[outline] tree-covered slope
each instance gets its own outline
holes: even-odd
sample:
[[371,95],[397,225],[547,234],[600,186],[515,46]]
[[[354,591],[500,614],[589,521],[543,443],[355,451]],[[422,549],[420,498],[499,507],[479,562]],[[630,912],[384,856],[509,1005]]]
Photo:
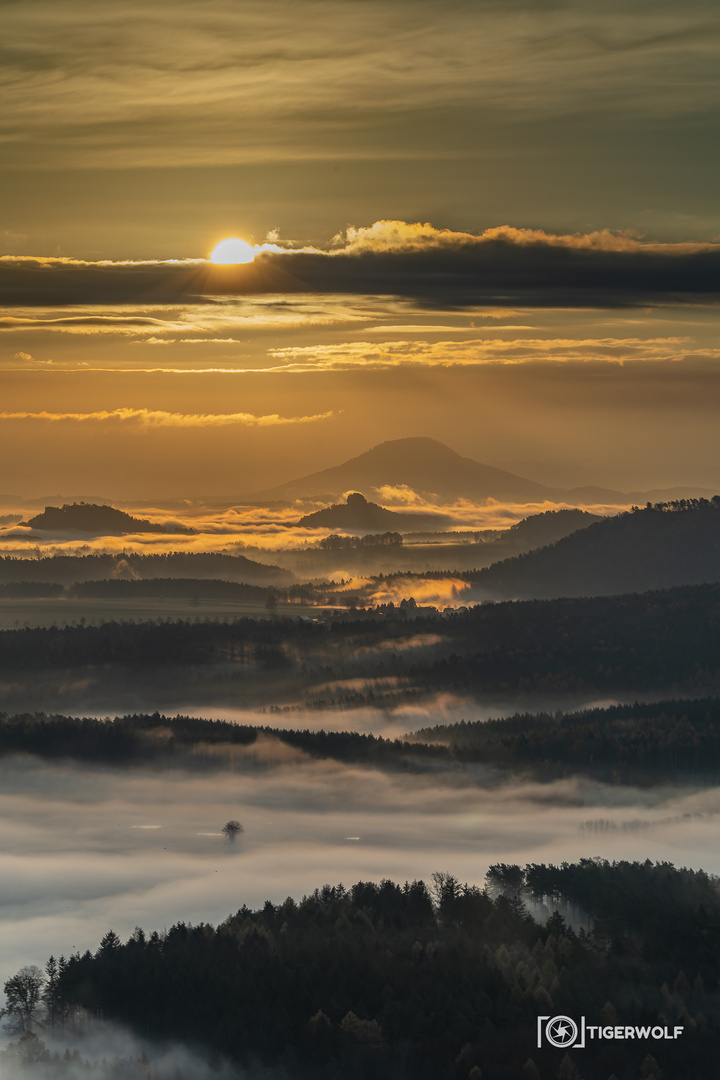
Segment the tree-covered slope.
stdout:
[[131,533],[191,533],[195,531],[177,522],[168,522],[160,523],[136,517],[109,505],[80,502],[62,505],[61,507],[46,506],[43,512],[31,518],[24,524],[34,529],[51,532],[85,533],[89,535],[121,535]]
[[720,495],[710,500],[688,500],[671,504],[657,504],[599,521],[585,529],[579,530],[549,546],[497,563],[487,568],[462,575],[474,584],[476,597],[491,599],[602,595],[640,591],[720,580]]
[[[255,911],[243,907],[219,926],[178,924],[163,934],[137,929],[125,944],[109,930],[96,950],[50,966],[45,998],[56,1025],[78,1023],[79,1013],[123,1022],[150,1038],[181,1039],[212,1048],[244,1067],[276,1067],[280,1077],[338,1080],[395,1080],[403,1075],[421,1080],[495,1080],[579,1075],[563,1064],[565,1051],[537,1043],[537,1015],[585,1016],[588,1024],[682,1027],[679,1039],[591,1040],[581,1055],[583,1080],[606,1080],[609,1075],[689,1080],[714,1075],[720,1019],[720,900],[716,881],[702,872],[649,863],[610,863],[587,859],[573,865],[515,867],[498,864],[489,871],[490,892],[463,884],[447,872],[434,874],[432,891],[422,882],[325,886],[298,902],[290,898]],[[543,926],[528,913],[523,901],[530,905],[576,903],[593,929],[576,933],[556,914]]]

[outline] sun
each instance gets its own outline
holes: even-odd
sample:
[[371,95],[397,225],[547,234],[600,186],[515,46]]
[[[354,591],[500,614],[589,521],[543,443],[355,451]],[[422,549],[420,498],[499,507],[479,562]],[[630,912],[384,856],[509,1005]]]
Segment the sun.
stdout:
[[246,241],[236,237],[232,237],[223,240],[211,251],[210,260],[215,265],[227,265],[246,264],[254,261],[256,250]]

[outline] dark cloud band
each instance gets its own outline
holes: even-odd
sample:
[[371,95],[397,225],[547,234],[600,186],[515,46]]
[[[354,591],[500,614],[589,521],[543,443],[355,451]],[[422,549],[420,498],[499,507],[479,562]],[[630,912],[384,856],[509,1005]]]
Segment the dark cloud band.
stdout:
[[675,303],[716,303],[720,295],[720,245],[656,245],[616,238],[555,237],[512,230],[494,230],[479,237],[408,226],[418,232],[393,245],[371,230],[360,230],[339,247],[324,251],[314,249],[262,251],[250,265],[223,267],[204,261],[121,263],[92,263],[69,260],[0,258],[0,302],[7,306],[50,306],[205,302],[225,296],[307,293],[397,296],[412,299],[425,306],[515,305],[615,307]]

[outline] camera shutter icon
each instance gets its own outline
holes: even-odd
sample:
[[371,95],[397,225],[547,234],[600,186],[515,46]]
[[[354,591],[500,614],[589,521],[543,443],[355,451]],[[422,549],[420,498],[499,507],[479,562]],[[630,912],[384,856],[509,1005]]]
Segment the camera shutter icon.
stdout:
[[556,1016],[548,1021],[545,1032],[547,1040],[554,1046],[560,1048],[565,1048],[571,1046],[576,1040],[578,1036],[578,1027],[574,1020],[566,1016]]

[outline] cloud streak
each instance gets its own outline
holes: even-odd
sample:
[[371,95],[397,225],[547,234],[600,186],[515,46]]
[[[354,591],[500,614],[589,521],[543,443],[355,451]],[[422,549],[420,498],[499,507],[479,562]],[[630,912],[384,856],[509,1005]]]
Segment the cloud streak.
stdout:
[[535,362],[580,363],[675,360],[704,357],[712,360],[720,358],[720,349],[699,349],[689,338],[668,336],[663,338],[545,338],[446,340],[441,341],[407,340],[376,342],[355,341],[311,346],[293,346],[269,350],[269,355],[288,367],[300,369],[350,369],[354,367],[390,368],[402,365],[445,366],[468,366],[486,364],[519,364]]
[[99,410],[91,412],[59,412],[37,411],[0,412],[0,420],[25,420],[53,422],[99,422],[118,421],[124,423],[133,422],[149,427],[218,427],[235,425],[264,427],[269,426],[312,423],[329,418],[333,415],[332,411],[320,414],[294,417],[283,417],[278,414],[258,415],[247,413],[213,414],[197,414],[175,413],[169,411],[120,407],[113,410]]

